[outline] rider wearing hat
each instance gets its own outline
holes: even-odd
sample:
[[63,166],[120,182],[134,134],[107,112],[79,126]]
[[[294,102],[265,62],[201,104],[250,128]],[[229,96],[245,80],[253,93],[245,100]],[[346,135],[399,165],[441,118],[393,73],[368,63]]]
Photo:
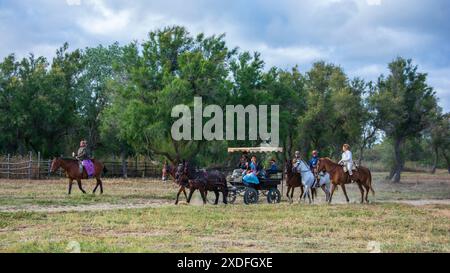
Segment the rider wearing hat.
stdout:
[[82,140],[80,143],[80,147],[78,150],[78,152],[76,158],[79,162],[79,165],[80,173],[83,173],[83,166],[82,162],[85,160],[89,160],[90,158],[90,153],[88,149],[88,144],[86,140]]
[[312,158],[309,162],[310,168],[313,170],[317,167],[319,159],[319,154],[317,150],[314,150],[312,153]]
[[[312,158],[309,162],[309,167],[310,165],[311,170],[314,174],[316,173],[316,169],[319,161],[319,154],[317,150],[314,150],[312,153]],[[317,179],[315,187],[320,187],[320,184],[318,180]]]

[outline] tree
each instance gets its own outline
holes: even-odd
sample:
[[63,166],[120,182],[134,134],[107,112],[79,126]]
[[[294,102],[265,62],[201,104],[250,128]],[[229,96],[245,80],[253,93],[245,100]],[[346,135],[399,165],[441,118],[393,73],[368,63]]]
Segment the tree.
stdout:
[[108,85],[115,77],[114,66],[121,62],[122,52],[119,45],[116,43],[108,47],[100,46],[93,48],[86,48],[83,52],[82,56],[83,72],[77,84],[77,92],[78,112],[80,120],[79,128],[79,134],[84,136],[88,141],[91,148],[95,150],[99,146],[107,151],[110,142],[101,141],[100,136],[100,118],[101,114],[108,104],[110,99]]
[[341,148],[344,143],[358,143],[362,134],[363,111],[362,94],[362,90],[351,85],[349,79],[341,68],[331,64],[327,64],[323,62],[319,62],[314,64],[312,69],[306,75],[305,85],[306,91],[306,110],[304,115],[299,118],[300,127],[301,145],[305,154],[314,149],[319,150],[323,156],[338,157],[341,151]]
[[439,115],[433,122],[430,129],[431,141],[431,146],[434,153],[434,161],[432,171],[432,173],[435,173],[439,162],[440,154],[441,153],[446,162],[448,170],[450,174],[450,113],[443,115]]
[[418,67],[413,64],[412,60],[406,60],[402,58],[398,58],[389,64],[390,75],[386,78],[380,76],[378,83],[377,90],[372,93],[370,100],[371,105],[378,115],[378,120],[381,121],[380,128],[385,132],[387,137],[392,139],[394,144],[394,153],[395,163],[393,167],[389,178],[396,182],[401,181],[401,176],[404,166],[404,159],[402,155],[402,146],[408,137],[418,137],[430,124],[437,111],[437,101],[433,89],[426,84],[427,74],[418,72]]
[[174,121],[171,117],[172,108],[178,104],[192,105],[194,96],[203,96],[205,104],[212,104],[225,105],[227,100],[229,83],[227,79],[229,75],[227,66],[232,54],[225,45],[224,35],[207,37],[201,34],[194,38],[182,27],[174,26],[151,32],[147,41],[142,44],[142,52],[136,42],[124,48],[124,65],[118,68],[124,76],[115,81],[114,93],[112,104],[107,111],[115,114],[121,138],[126,140],[139,153],[151,156],[163,156],[174,162],[178,162],[182,159],[192,159],[200,150],[205,141],[173,141],[171,133],[171,128]]

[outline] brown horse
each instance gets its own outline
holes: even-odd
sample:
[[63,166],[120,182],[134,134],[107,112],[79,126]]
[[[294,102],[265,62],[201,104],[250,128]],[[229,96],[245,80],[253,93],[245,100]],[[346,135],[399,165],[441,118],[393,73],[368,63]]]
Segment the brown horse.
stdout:
[[184,184],[188,181],[190,192],[188,199],[189,204],[194,193],[197,189],[201,193],[204,204],[208,203],[207,202],[207,196],[209,190],[215,193],[216,199],[214,204],[218,206],[220,194],[220,191],[223,195],[223,203],[227,205],[228,188],[227,183],[226,176],[218,171],[198,171],[188,162],[184,162],[184,170],[180,179]]
[[292,205],[293,201],[294,193],[296,188],[300,188],[301,190],[301,196],[305,195],[304,194],[304,187],[302,183],[301,176],[298,172],[294,172],[293,170],[293,166],[292,161],[288,160],[286,162],[286,173],[287,179],[286,181],[288,189],[287,192],[287,198]]
[[187,201],[188,197],[186,191],[186,187],[190,186],[189,185],[188,181],[178,178],[181,176],[185,166],[181,165],[180,164],[179,169],[166,163],[163,168],[163,177],[168,174],[172,177],[173,180],[180,188],[177,195],[176,202],[175,204],[178,205],[181,193],[184,193],[184,195]]
[[[83,173],[80,173],[79,165],[79,161],[75,159],[71,159],[55,158],[52,162],[50,172],[55,173],[60,167],[65,171],[66,175],[69,179],[69,189],[68,194],[71,195],[72,189],[73,181],[77,181],[79,189],[86,195],[86,191],[82,188],[82,182],[80,181],[89,179],[87,172],[83,169]],[[102,162],[96,160],[92,160],[95,169],[94,176],[97,182],[96,186],[93,192],[95,194],[99,186],[101,194],[103,194],[103,183],[101,179],[102,174],[106,173],[108,171]]]
[[350,178],[349,174],[345,172],[343,166],[339,165],[328,158],[321,158],[319,161],[317,166],[318,172],[326,172],[330,174],[331,182],[332,182],[331,189],[331,195],[329,201],[330,205],[331,204],[334,193],[337,187],[341,186],[345,196],[347,202],[350,202],[347,193],[345,184],[351,184],[352,180],[356,182],[361,192],[361,203],[364,203],[364,199],[369,204],[368,196],[370,191],[375,196],[375,192],[372,185],[372,175],[369,169],[364,167],[359,167],[353,172],[353,176]]

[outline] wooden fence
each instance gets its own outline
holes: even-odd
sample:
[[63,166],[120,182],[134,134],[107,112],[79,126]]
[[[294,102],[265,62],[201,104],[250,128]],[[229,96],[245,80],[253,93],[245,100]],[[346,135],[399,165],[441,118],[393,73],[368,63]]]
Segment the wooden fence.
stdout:
[[[13,157],[9,155],[5,157],[0,158],[0,179],[46,179],[58,177],[65,177],[65,173],[61,170],[59,170],[54,174],[50,174],[51,164],[51,160],[42,159],[39,152],[35,158],[31,152],[28,157]],[[161,171],[162,167],[157,165],[153,162],[146,160],[133,159],[124,162],[112,161],[103,162],[108,170],[104,177],[113,178],[157,178],[161,177]]]

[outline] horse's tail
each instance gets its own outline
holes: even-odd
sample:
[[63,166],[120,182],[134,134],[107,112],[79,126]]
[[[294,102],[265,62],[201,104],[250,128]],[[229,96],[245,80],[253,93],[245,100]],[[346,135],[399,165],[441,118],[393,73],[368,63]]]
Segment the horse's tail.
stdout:
[[103,169],[103,175],[106,175],[108,172],[108,170],[106,166],[104,164]]
[[375,192],[373,188],[372,179],[372,174],[370,170],[369,171],[368,180],[368,184],[370,188],[370,192],[371,191],[373,196],[375,196]]

